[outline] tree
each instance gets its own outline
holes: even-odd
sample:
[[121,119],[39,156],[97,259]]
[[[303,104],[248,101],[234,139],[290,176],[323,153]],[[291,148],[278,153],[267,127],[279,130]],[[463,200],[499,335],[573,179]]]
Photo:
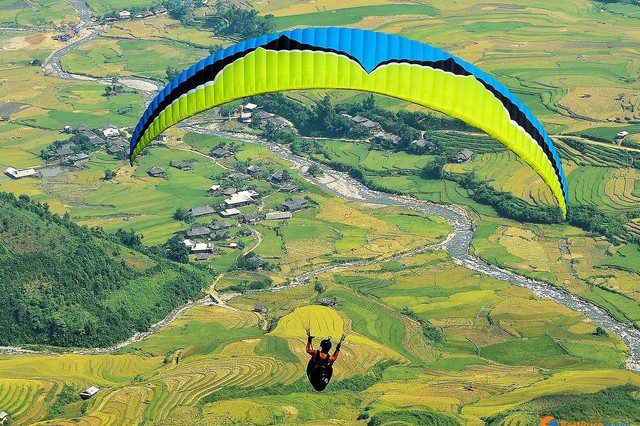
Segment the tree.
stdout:
[[421,177],[424,179],[430,179],[439,180],[444,177],[444,166],[446,163],[446,158],[442,156],[436,156],[433,161],[424,166],[421,172]]
[[127,231],[119,227],[115,234],[122,244],[128,247],[133,248],[139,248],[142,244],[142,236],[138,235],[132,230]]
[[174,212],[173,219],[187,223],[193,222],[192,221],[194,220],[193,216],[189,210],[183,208],[179,208]]
[[108,181],[116,177],[116,173],[114,171],[107,169],[104,172],[103,180]]
[[325,292],[325,288],[320,280],[316,277],[314,284],[314,290],[320,295]]
[[597,326],[594,333],[593,334],[597,336],[607,336],[607,334],[606,330],[599,326]]
[[189,250],[182,240],[180,236],[176,235],[166,242],[164,245],[165,254],[168,259],[181,263],[188,263]]
[[309,174],[315,177],[321,176],[323,174],[323,170],[315,163],[314,163],[309,167],[308,172]]

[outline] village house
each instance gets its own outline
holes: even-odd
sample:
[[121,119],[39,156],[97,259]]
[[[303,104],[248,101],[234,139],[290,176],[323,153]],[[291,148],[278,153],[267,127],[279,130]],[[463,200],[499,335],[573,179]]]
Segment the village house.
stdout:
[[290,127],[292,126],[284,119],[282,117],[274,116],[275,117],[270,117],[265,120],[267,124],[272,126],[277,129],[280,129]]
[[253,214],[243,215],[241,219],[242,222],[245,223],[255,223],[259,222],[260,218],[260,216],[254,213]]
[[187,171],[192,170],[192,162],[190,161],[176,161],[178,162],[173,162],[172,161],[171,166],[178,169],[182,171]]
[[10,121],[10,117],[8,115],[4,115],[0,117],[0,121],[6,122]]
[[155,165],[146,171],[149,176],[159,178],[157,177],[163,178],[167,178],[167,173],[162,167]]
[[7,422],[8,418],[8,413],[4,411],[0,412],[0,424],[3,424]]
[[98,135],[93,132],[93,131],[88,130],[84,132],[81,133],[88,138],[91,144],[95,147],[103,145],[107,142],[106,141]]
[[295,184],[288,183],[290,184],[286,184],[279,186],[279,190],[283,192],[287,192],[289,193],[294,192],[299,189],[298,188]]
[[238,246],[238,244],[233,242],[232,242],[230,243],[229,244],[229,248],[237,248]]
[[258,106],[256,104],[252,103],[248,103],[242,106],[242,108],[243,111],[251,111],[255,110]]
[[273,183],[281,183],[285,181],[285,175],[283,171],[279,171],[272,173],[267,179]]
[[88,399],[92,397],[96,394],[97,394],[100,389],[96,386],[92,386],[80,393],[80,397],[84,400]]
[[211,229],[205,226],[194,226],[187,231],[187,236],[191,238],[195,238],[200,237],[207,236],[211,233]]
[[258,196],[257,192],[251,190],[242,191],[234,194],[229,198],[224,201],[226,206],[234,207],[238,207],[247,205],[253,203]]
[[118,13],[118,17],[121,19],[129,19],[131,18],[131,14],[130,12],[126,10],[123,10]]
[[387,132],[381,131],[374,135],[374,142],[390,145],[395,145],[399,142],[401,138],[398,136]]
[[119,128],[116,126],[108,126],[101,130],[105,138],[109,139],[113,139],[119,137],[121,133]]
[[210,192],[216,192],[220,190],[221,189],[221,185],[217,184],[213,184],[208,190]]
[[231,208],[224,210],[219,213],[221,217],[230,217],[241,214],[241,211],[236,208]]
[[263,166],[251,165],[247,167],[247,173],[251,174],[249,175],[254,175],[261,172],[265,170],[265,167]]
[[253,312],[259,313],[262,314],[266,314],[268,310],[268,309],[266,306],[262,305],[256,305],[253,310]]
[[190,249],[195,245],[195,242],[193,240],[189,239],[185,239],[182,241],[185,246]]
[[203,253],[197,253],[195,259],[195,261],[208,261],[210,257],[210,254],[205,252],[201,252]]
[[225,188],[221,193],[223,195],[227,196],[231,196],[236,193],[237,193],[237,189],[234,187],[227,187],[229,188]]
[[411,142],[411,146],[418,149],[425,150],[429,151],[435,148],[435,144],[432,142],[424,138],[420,138],[422,139],[418,139]]
[[252,114],[249,112],[241,112],[240,115],[239,120],[242,122],[246,123],[250,123],[253,121],[251,120]]
[[338,305],[338,301],[336,299],[324,298],[319,301],[319,303],[320,305],[328,307],[334,307]]
[[228,229],[232,226],[227,222],[223,221],[214,221],[211,226],[211,229],[214,230],[223,230]]
[[250,179],[250,176],[247,174],[239,172],[232,172],[234,173],[230,173],[227,177],[229,179],[238,179],[245,180]]
[[5,174],[14,179],[19,179],[28,177],[36,175],[37,172],[33,168],[20,170],[13,167],[7,167],[5,170]]
[[356,124],[362,126],[371,132],[381,132],[383,129],[380,123],[371,120],[365,117],[357,115],[353,117],[348,115],[344,115]]
[[67,127],[69,127],[68,131],[74,134],[78,134],[83,133],[90,131],[89,126],[85,124],[81,124],[77,126],[72,128],[71,126],[65,126],[65,130],[67,130]]
[[216,213],[216,211],[212,206],[208,205],[203,205],[205,206],[194,207],[189,209],[189,211],[193,217],[199,217],[209,215]]
[[464,148],[464,149],[457,153],[456,156],[456,160],[458,163],[462,163],[467,162],[472,160],[474,156],[474,152],[466,148]]
[[286,210],[291,212],[298,211],[304,209],[308,207],[308,203],[306,199],[297,197],[294,197],[290,199],[285,201],[281,204],[284,208]]
[[265,218],[265,220],[281,220],[290,219],[292,218],[292,214],[290,211],[282,212],[277,211],[275,212],[270,212],[266,213]]
[[241,230],[238,235],[244,237],[248,237],[248,236],[252,235],[252,233],[251,229],[247,228],[245,228]]
[[68,156],[73,154],[73,148],[75,147],[75,143],[69,142],[61,145],[53,151],[48,152],[47,155],[54,158]]
[[154,9],[153,12],[156,15],[160,15],[167,14],[168,12],[167,8],[163,6],[161,6]]
[[252,121],[255,123],[262,124],[260,125],[267,123],[265,122],[273,116],[269,113],[263,110],[258,110],[252,113]]
[[90,156],[84,153],[81,153],[73,155],[67,157],[66,162],[67,164],[72,166],[79,167],[85,164],[90,161]]
[[626,138],[629,134],[629,132],[627,131],[622,131],[617,134],[617,138],[622,139]]
[[211,156],[215,157],[216,158],[225,158],[233,155],[233,152],[222,147],[220,147],[213,150],[211,152]]
[[196,253],[211,253],[215,251],[215,245],[212,243],[195,243],[191,248],[191,252]]

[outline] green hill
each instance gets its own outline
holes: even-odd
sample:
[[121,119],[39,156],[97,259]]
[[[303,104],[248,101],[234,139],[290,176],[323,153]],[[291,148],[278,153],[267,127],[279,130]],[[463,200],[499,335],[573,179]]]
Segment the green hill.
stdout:
[[59,346],[105,346],[127,338],[136,330],[143,330],[183,302],[198,297],[205,283],[204,274],[196,269],[132,250],[104,234],[102,230],[82,227],[63,217],[49,213],[47,205],[33,202],[26,195],[16,199],[12,194],[0,193],[0,289],[3,313],[0,317],[0,345],[17,344],[43,344]]

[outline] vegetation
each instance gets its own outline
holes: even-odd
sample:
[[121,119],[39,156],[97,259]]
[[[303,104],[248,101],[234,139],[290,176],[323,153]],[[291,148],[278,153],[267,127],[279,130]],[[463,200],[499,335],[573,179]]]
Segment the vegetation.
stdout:
[[[113,239],[106,239],[100,230],[93,231],[75,224],[69,218],[51,214],[47,205],[33,202],[26,195],[16,199],[12,194],[0,193],[0,206],[3,220],[0,224],[0,245],[3,249],[0,255],[0,287],[5,296],[4,313],[0,322],[0,345],[34,343],[61,346],[104,346],[126,338],[135,330],[142,330],[177,305],[198,295],[204,284],[202,275],[186,267],[178,267],[162,259],[146,260],[155,265],[142,270],[129,264],[126,259],[131,256],[146,257],[128,251],[140,247],[140,238],[131,232],[119,231]],[[114,298],[130,294],[146,283],[150,293],[147,299],[152,304],[138,303],[132,298],[129,305],[113,305]],[[152,285],[161,275],[165,279]]]

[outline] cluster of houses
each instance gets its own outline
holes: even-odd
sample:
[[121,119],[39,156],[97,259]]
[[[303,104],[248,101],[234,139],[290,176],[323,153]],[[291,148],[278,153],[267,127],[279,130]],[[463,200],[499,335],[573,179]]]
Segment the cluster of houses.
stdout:
[[79,26],[75,26],[70,29],[70,30],[62,32],[53,36],[52,38],[57,41],[66,42],[70,40],[74,37],[79,34],[80,30]]
[[[231,239],[230,230],[235,227],[240,227],[239,236],[250,236],[252,232],[249,228],[242,228],[242,225],[252,224],[262,221],[273,221],[286,220],[292,218],[294,212],[309,208],[309,201],[304,198],[293,196],[282,202],[277,211],[243,213],[240,208],[257,204],[260,199],[260,194],[253,189],[240,189],[230,186],[224,187],[217,183],[208,188],[209,192],[226,197],[218,208],[211,205],[196,206],[187,210],[194,219],[217,215],[223,219],[215,219],[208,225],[198,224],[191,227],[187,232],[183,242],[196,257],[197,261],[208,260],[210,255],[220,253],[221,246],[213,242],[227,241]],[[247,181],[254,174],[265,171],[264,166],[250,165],[247,169],[247,173],[235,172],[228,174],[227,179],[240,178]],[[283,186],[297,188],[296,186],[288,183],[284,184],[286,180],[282,171],[272,173],[268,178],[278,190]],[[155,176],[166,176],[166,172],[160,166],[155,166],[148,170],[149,174]],[[224,243],[224,247],[237,248],[238,244],[234,242]],[[232,218],[236,221],[234,225],[228,221]]]
[[139,19],[151,17],[155,16],[166,15],[168,12],[167,8],[163,6],[159,6],[153,9],[136,12],[135,15],[131,12],[125,9],[118,12],[117,16],[110,16],[105,18],[105,22],[112,22],[118,20],[122,20]]
[[262,109],[256,104],[252,103],[246,103],[239,108],[238,115],[238,120],[243,123],[247,124],[262,125],[260,126],[270,125],[277,129],[287,128],[291,128],[293,127],[291,123],[281,117],[277,116]]
[[[128,150],[129,144],[125,139],[121,137],[123,134],[122,130],[116,125],[109,125],[97,131],[92,130],[86,125],[81,125],[74,127],[68,125],[64,127],[64,132],[70,134],[79,134],[87,137],[91,145],[95,148],[102,146],[106,146],[106,151],[111,154],[117,156]],[[74,151],[75,144],[72,142],[67,142],[46,153],[48,158],[63,161],[66,165],[79,167],[86,163],[90,160],[90,156],[85,153],[78,153]]]

